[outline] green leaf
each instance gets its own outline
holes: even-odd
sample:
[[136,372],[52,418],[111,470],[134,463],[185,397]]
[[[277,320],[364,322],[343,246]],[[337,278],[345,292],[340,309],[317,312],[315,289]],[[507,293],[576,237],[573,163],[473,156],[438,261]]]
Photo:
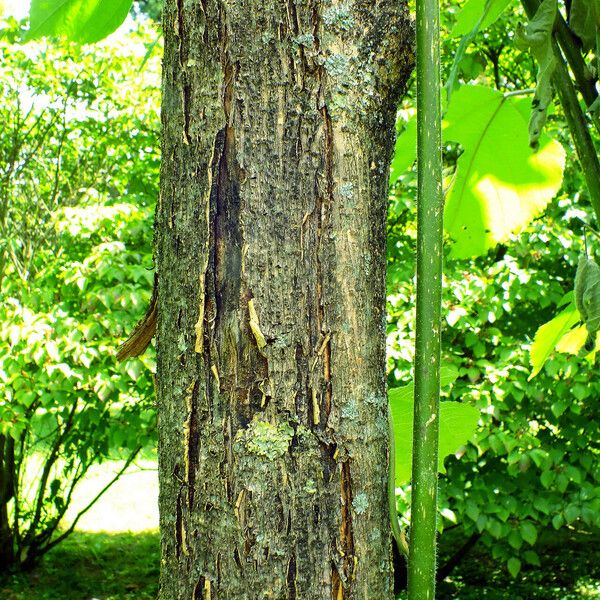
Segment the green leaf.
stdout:
[[572,302],[554,318],[537,329],[530,352],[530,363],[533,369],[528,379],[529,381],[538,374],[547,360],[565,335],[568,334],[572,327],[579,322],[579,315],[574,302]]
[[583,253],[579,259],[575,280],[574,290],[575,302],[582,321],[585,325],[588,331],[588,337],[584,346],[584,352],[587,354],[594,350],[596,334],[600,326],[600,269],[594,260],[589,258]]
[[416,159],[416,118],[412,118],[407,123],[403,132],[398,135],[396,140],[393,158],[390,169],[390,185],[393,185],[401,175],[409,169]]
[[551,410],[555,417],[559,418],[565,411],[569,407],[569,403],[567,399],[559,399],[550,406]]
[[490,535],[496,539],[500,539],[502,535],[502,526],[500,522],[494,519],[495,520],[488,520],[487,525],[487,530],[490,534]]
[[74,41],[82,43],[93,43],[105,38],[122,24],[131,8],[132,0],[32,0],[30,11],[30,28],[26,39],[34,39],[46,36],[64,36]]
[[527,562],[528,563],[535,566],[541,566],[541,562],[539,557],[537,553],[535,551],[531,550],[526,550],[528,551],[523,552],[523,557]]
[[561,528],[564,524],[564,519],[563,515],[560,513],[555,515],[552,519],[552,524],[555,530],[557,530]]
[[578,37],[582,40],[584,49],[587,51],[595,47],[597,30],[600,29],[600,5],[597,0],[573,0],[571,4],[571,8],[569,16],[569,26]]
[[[393,421],[396,452],[396,462],[395,467],[396,485],[399,486],[410,481],[411,474],[414,385],[411,381],[407,386],[390,389],[388,394]],[[440,403],[440,432],[438,466],[440,472],[445,472],[443,461],[446,456],[453,454],[456,450],[469,441],[475,433],[479,416],[479,411],[476,407],[466,404],[455,402],[446,401]],[[458,371],[453,367],[441,367],[441,387],[449,386],[458,376]]]
[[536,509],[544,514],[549,515],[551,512],[551,508],[549,500],[545,496],[538,495],[533,499],[533,504]]
[[472,521],[476,522],[480,515],[480,509],[476,501],[472,499],[467,499],[465,513]]
[[478,30],[482,31],[494,23],[506,8],[511,4],[513,0],[468,0],[463,6],[451,31],[450,36],[453,37],[469,33],[475,26],[482,15],[485,15],[479,25]]
[[528,100],[508,97],[490,88],[478,86],[463,86],[458,92],[445,117],[444,140],[459,142],[464,150],[458,161],[456,171],[447,194],[445,213],[445,230],[455,242],[451,250],[451,257],[466,258],[483,254],[494,245],[507,239],[510,234],[519,231],[544,209],[561,185],[566,153],[560,144],[544,135],[540,136],[540,147],[537,153],[531,152],[525,127]]
[[580,508],[576,505],[570,504],[565,508],[564,513],[567,524],[571,524],[572,523],[579,518],[581,513]]
[[507,568],[511,576],[514,578],[519,574],[521,567],[521,562],[518,558],[512,557],[507,561]]
[[551,78],[556,66],[556,61],[552,45],[552,32],[558,9],[557,0],[543,0],[532,19],[527,25],[518,24],[515,38],[517,47],[523,49],[530,48],[538,64],[537,83],[535,95],[532,104],[532,110],[529,123],[530,147],[537,149],[540,136],[546,120],[547,111],[552,99],[552,89]]
[[587,331],[584,325],[579,326],[574,328],[567,332],[559,341],[555,348],[556,352],[566,353],[576,355],[578,355],[585,344],[588,337]]
[[519,531],[515,529],[512,529],[508,537],[508,542],[510,546],[517,550],[520,549],[523,543],[523,539]]
[[529,521],[525,521],[520,524],[520,530],[521,536],[528,544],[533,546],[537,540],[537,530],[534,524]]
[[561,493],[565,492],[567,488],[569,483],[569,479],[564,473],[560,472],[558,474],[555,479],[555,486],[557,490]]
[[553,471],[547,470],[542,472],[540,476],[540,480],[544,488],[548,489],[553,482],[555,478],[555,474]]
[[455,512],[450,509],[451,508],[445,507],[440,510],[440,512],[441,516],[445,518],[452,523],[455,524],[457,523],[457,518]]

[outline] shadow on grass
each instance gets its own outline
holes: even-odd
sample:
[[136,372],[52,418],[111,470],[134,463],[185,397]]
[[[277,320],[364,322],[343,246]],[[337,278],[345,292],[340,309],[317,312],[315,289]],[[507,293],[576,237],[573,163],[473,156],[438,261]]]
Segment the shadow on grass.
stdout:
[[154,600],[157,596],[159,568],[159,536],[156,530],[131,533],[99,533],[75,532],[44,557],[36,568],[29,572],[4,575],[0,573],[0,599],[5,600],[122,600],[127,599]]
[[[43,558],[40,564],[32,572],[0,576],[0,600],[147,600],[154,600],[157,596],[159,568],[159,535],[155,529],[133,533],[75,532]],[[600,598],[600,534],[546,531],[536,549],[540,553],[541,567],[525,566],[517,579],[510,578],[502,561],[494,560],[484,545],[477,545],[447,580],[440,584],[437,596],[438,600],[458,598],[462,600],[477,600],[481,598],[492,600],[566,600],[581,598]],[[448,543],[454,541],[448,531],[443,542]]]
[[[600,598],[600,532],[577,532],[564,528],[558,532],[550,529],[541,533],[539,542],[535,548],[540,558],[540,566],[524,565],[518,577],[514,579],[509,575],[503,561],[494,559],[488,549],[481,542],[467,555],[463,561],[447,579],[438,586],[437,600],[457,599],[464,600],[477,600],[481,598],[492,600],[569,600],[583,598]],[[448,535],[446,542],[452,542],[452,536]]]

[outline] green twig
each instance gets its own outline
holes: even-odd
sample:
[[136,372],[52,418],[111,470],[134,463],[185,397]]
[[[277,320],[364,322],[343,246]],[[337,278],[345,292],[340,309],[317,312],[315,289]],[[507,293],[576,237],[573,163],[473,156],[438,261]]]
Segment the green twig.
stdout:
[[[588,110],[598,98],[598,93],[595,86],[595,81],[581,54],[580,47],[573,33],[561,15],[559,13],[555,25],[555,36],[574,76],[578,88],[585,102]],[[595,126],[596,130],[600,133],[600,119],[597,113],[591,113],[591,119]]]
[[566,66],[555,43],[554,50],[558,60],[553,77],[553,83],[556,89],[563,108],[569,129],[572,137],[589,193],[591,203],[598,223],[600,223],[600,162],[587,124],[581,109],[574,86]]
[[416,10],[417,22],[417,157],[418,183],[417,284],[414,423],[413,436],[412,492],[408,577],[408,595],[410,600],[431,600],[435,597],[438,439],[439,427],[440,351],[443,222],[443,196],[442,179],[439,24],[439,0],[417,0]]

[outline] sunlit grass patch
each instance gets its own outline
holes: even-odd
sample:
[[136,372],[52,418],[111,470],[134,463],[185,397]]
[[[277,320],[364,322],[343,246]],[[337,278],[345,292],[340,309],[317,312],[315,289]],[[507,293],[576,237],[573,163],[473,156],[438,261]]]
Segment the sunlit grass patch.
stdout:
[[[99,532],[137,532],[158,528],[158,478],[156,461],[149,457],[135,462],[121,478],[82,516],[77,525],[78,531]],[[70,523],[77,514],[114,476],[123,467],[123,461],[108,461],[91,468],[87,476],[77,487],[72,504],[67,513],[65,524]]]

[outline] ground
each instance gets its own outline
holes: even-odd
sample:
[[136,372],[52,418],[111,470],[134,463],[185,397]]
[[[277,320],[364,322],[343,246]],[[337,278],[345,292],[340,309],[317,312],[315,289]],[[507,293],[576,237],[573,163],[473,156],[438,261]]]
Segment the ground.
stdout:
[[[154,600],[157,592],[159,564],[159,539],[156,525],[158,520],[156,507],[157,501],[156,464],[146,456],[80,522],[78,531],[48,554],[37,568],[28,573],[0,576],[0,599],[6,600]],[[543,546],[537,549],[543,566],[525,570],[517,580],[513,580],[502,565],[493,560],[482,545],[475,548],[449,578],[439,586],[437,600],[456,598],[463,600],[487,599],[494,600],[568,600],[578,598],[600,598],[600,534],[566,531],[560,535],[549,531],[542,538]],[[79,498],[83,499],[101,484],[118,465],[107,463],[96,470],[80,492]]]

